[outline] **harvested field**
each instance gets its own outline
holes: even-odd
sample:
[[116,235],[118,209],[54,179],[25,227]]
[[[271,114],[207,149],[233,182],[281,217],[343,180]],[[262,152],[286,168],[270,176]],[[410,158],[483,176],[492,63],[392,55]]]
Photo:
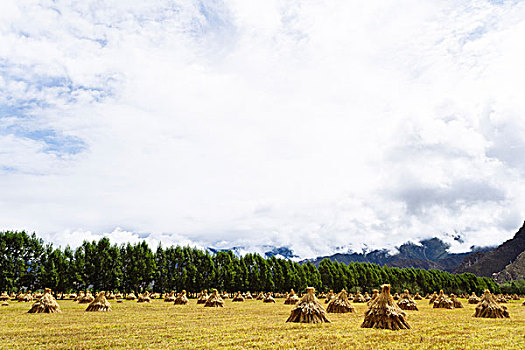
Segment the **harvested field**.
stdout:
[[31,304],[21,303],[12,303],[0,310],[0,349],[259,349],[477,349],[525,349],[525,307],[521,305],[523,301],[511,301],[506,304],[510,313],[511,319],[486,319],[473,317],[475,306],[462,299],[465,309],[434,309],[426,302],[418,303],[419,311],[406,311],[412,329],[395,331],[360,328],[366,304],[353,304],[358,313],[330,314],[331,323],[315,324],[285,323],[293,305],[284,305],[284,299],[278,297],[275,304],[267,304],[254,300],[248,300],[243,303],[234,303],[229,300],[225,301],[224,308],[206,308],[191,299],[188,306],[182,307],[158,300],[143,304],[132,301],[112,304],[112,311],[107,313],[85,312],[85,305],[65,300],[57,300],[63,313],[53,314],[27,314]]

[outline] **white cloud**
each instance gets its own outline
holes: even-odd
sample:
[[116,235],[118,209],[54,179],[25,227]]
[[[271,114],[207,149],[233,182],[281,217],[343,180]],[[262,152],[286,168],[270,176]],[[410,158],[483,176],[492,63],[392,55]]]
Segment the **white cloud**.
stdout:
[[149,243],[213,245],[288,245],[303,257],[330,253],[335,247],[391,246],[408,240],[455,232],[463,233],[466,246],[498,243],[514,234],[525,215],[523,154],[525,143],[523,88],[525,5],[517,2],[389,1],[360,3],[343,1],[169,1],[3,1],[0,10],[0,229],[28,229],[62,245],[105,235],[117,242],[139,239],[147,233]]

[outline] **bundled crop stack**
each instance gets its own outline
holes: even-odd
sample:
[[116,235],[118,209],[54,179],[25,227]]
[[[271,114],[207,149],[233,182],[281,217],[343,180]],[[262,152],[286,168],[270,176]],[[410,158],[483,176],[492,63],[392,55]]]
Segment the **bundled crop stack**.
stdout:
[[223,307],[224,302],[216,289],[214,289],[212,294],[209,296],[205,302],[205,307]]
[[187,305],[189,302],[188,298],[186,296],[186,291],[184,290],[180,293],[179,293],[174,301],[174,305]]
[[227,292],[224,292],[220,294],[221,298],[224,299],[229,299],[229,296]]
[[293,289],[291,289],[290,294],[289,292],[285,300],[284,304],[289,305],[295,305],[299,300],[299,298],[295,293]]
[[367,302],[371,300],[371,297],[368,292],[365,292],[364,297],[365,301]]
[[237,292],[234,296],[232,300],[232,302],[244,302],[245,300],[245,299],[240,292],[241,291]]
[[99,311],[104,312],[111,311],[111,306],[109,302],[107,300],[105,296],[105,291],[101,291],[97,296],[88,306],[85,311]]
[[307,287],[307,292],[292,310],[290,315],[286,322],[311,323],[318,323],[331,322],[328,318],[325,310],[319,302],[315,296],[315,289],[312,287]]
[[5,290],[0,296],[0,301],[5,302],[3,301],[8,301],[10,298],[7,292]]
[[328,305],[327,310],[328,313],[343,313],[356,312],[356,311],[351,302],[349,301],[348,296],[346,290],[343,289]]
[[93,302],[95,298],[93,296],[90,291],[89,293],[89,291],[84,295],[77,301],[81,304],[84,304]]
[[464,307],[457,297],[453,294],[451,294],[450,299],[453,303],[453,307],[456,308],[464,308]]
[[374,289],[373,292],[373,294],[371,298],[367,303],[368,306],[378,297],[379,293],[380,292],[376,289]]
[[446,294],[444,294],[443,290],[440,290],[440,292],[438,296],[435,300],[433,304],[433,308],[437,308],[452,309],[454,308],[454,303],[448,298]]
[[262,292],[259,292],[256,298],[256,300],[264,300],[265,296]]
[[105,296],[107,300],[116,300],[116,295],[112,292],[111,292]]
[[197,304],[205,304],[208,298],[208,295],[207,290],[204,290],[200,293],[199,294],[197,300]]
[[366,301],[363,295],[359,292],[354,296],[353,301],[355,303],[365,303]]
[[398,299],[399,301],[400,297],[398,293],[396,293],[393,295],[393,299],[397,301]]
[[148,292],[147,291],[144,293],[139,295],[137,303],[150,303],[151,301],[151,299]]
[[264,303],[275,303],[275,299],[273,297],[271,292],[267,292],[263,300]]
[[128,294],[125,299],[128,300],[133,300],[137,299],[136,294],[135,296],[134,292],[132,292]]
[[174,302],[176,298],[175,293],[176,292],[172,291],[167,295],[165,296],[164,301],[165,302]]
[[415,296],[414,295],[414,300],[421,300],[423,299],[419,293],[417,292]]
[[397,304],[401,309],[406,310],[411,310],[418,311],[417,305],[410,295],[409,291],[404,289],[404,293],[402,293],[399,300]]
[[471,304],[478,304],[480,302],[480,298],[476,296],[475,292],[472,292],[472,294],[468,299],[468,303]]
[[38,301],[33,304],[31,308],[28,312],[31,313],[56,313],[61,312],[60,308],[54,297],[51,294],[51,289],[46,288],[44,293],[42,297]]
[[382,291],[374,301],[370,304],[369,308],[365,313],[365,318],[361,327],[364,328],[376,328],[396,330],[403,329],[410,329],[411,327],[405,319],[406,313],[399,308],[390,294],[390,285],[386,284],[382,286]]
[[434,301],[438,298],[438,294],[435,292],[427,299],[429,299],[429,303],[430,305],[434,303]]
[[334,290],[330,290],[326,295],[325,299],[325,303],[329,303],[335,296],[334,292],[332,291]]
[[494,297],[489,290],[485,290],[484,294],[481,299],[480,303],[476,307],[474,317],[491,318],[510,318],[509,314],[505,306],[499,306]]
[[252,300],[253,298],[253,297],[249,291],[244,295],[244,298],[247,300]]

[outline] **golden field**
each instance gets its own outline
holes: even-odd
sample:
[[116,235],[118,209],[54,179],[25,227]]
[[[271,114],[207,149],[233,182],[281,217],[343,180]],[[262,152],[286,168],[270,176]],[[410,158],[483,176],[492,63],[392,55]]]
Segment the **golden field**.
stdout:
[[128,300],[122,303],[111,302],[113,311],[106,313],[89,313],[84,311],[87,305],[70,301],[58,300],[62,310],[61,314],[28,314],[31,303],[12,302],[0,310],[0,349],[405,349],[525,349],[525,306],[520,305],[523,301],[513,301],[506,304],[510,312],[511,319],[480,319],[472,317],[475,305],[469,305],[465,299],[460,299],[466,308],[452,310],[432,309],[426,300],[417,301],[420,311],[407,311],[411,330],[393,331],[360,328],[366,304],[355,304],[358,314],[329,314],[332,324],[297,324],[285,323],[292,306],[284,304],[284,299],[276,299],[276,305],[253,300],[237,303],[226,299],[224,308],[205,308],[192,299],[188,306],[177,306],[157,299],[146,305]]

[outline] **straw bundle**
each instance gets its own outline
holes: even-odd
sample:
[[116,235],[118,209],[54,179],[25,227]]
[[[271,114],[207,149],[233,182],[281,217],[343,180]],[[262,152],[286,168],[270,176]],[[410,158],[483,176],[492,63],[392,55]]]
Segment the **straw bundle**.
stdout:
[[232,302],[244,302],[245,300],[245,299],[240,292],[241,291],[237,292],[234,296],[232,300]]
[[252,300],[253,298],[253,297],[249,291],[244,294],[244,298],[247,300]]
[[363,295],[359,292],[354,296],[353,301],[355,303],[365,303],[366,301]]
[[438,308],[453,309],[454,307],[454,303],[448,298],[446,294],[444,294],[443,290],[440,290],[440,292],[438,296],[435,300],[433,304],[433,308]]
[[0,296],[0,301],[8,301],[10,298],[7,292],[5,290]]
[[379,295],[379,291],[376,289],[374,289],[373,292],[373,294],[371,298],[367,303],[368,306],[370,306],[370,304],[374,302],[374,301]]
[[136,294],[135,296],[134,292],[130,292],[132,293],[127,294],[125,298],[127,300],[133,300],[137,299]]
[[347,313],[356,312],[356,310],[348,299],[347,291],[343,289],[336,297],[332,299],[332,301],[328,304],[327,308],[327,312],[330,313]]
[[144,293],[139,295],[137,302],[140,303],[150,303],[151,301],[151,297],[150,299],[149,294],[147,291]]
[[438,298],[438,295],[435,291],[429,298],[429,304],[433,304],[436,299]]
[[453,294],[451,294],[450,299],[453,303],[453,307],[456,308],[464,308],[464,307],[457,297]]
[[208,295],[207,290],[205,290],[200,293],[199,294],[197,300],[197,304],[205,304],[208,298]]
[[290,294],[289,292],[285,300],[284,304],[287,305],[295,305],[299,300],[299,298],[295,293],[293,289],[291,289]]
[[474,317],[493,318],[510,318],[508,311],[505,306],[501,306],[495,301],[494,297],[489,290],[485,290],[484,294],[481,299],[480,303],[476,307]]
[[471,304],[478,304],[480,302],[480,298],[476,296],[475,292],[472,292],[472,294],[468,299],[468,303]]
[[404,290],[404,293],[402,293],[399,300],[396,304],[403,310],[411,310],[418,311],[417,305],[413,298],[412,299],[408,290]]
[[168,296],[167,294],[164,299],[164,302],[174,302],[176,298],[175,293],[174,291],[171,291]]
[[315,296],[315,289],[312,287],[307,287],[307,292],[302,298],[298,304],[292,309],[289,317],[286,322],[311,323],[318,323],[331,322],[327,317],[326,312]]
[[111,311],[111,306],[109,302],[107,300],[105,296],[105,292],[101,291],[94,300],[90,303],[86,309],[86,311],[90,312],[101,311],[99,312],[104,312]]
[[47,287],[44,294],[38,301],[33,304],[31,308],[28,312],[31,313],[54,313],[61,312],[60,308],[55,299],[51,294],[51,290]]
[[329,293],[326,294],[325,303],[329,303],[335,296],[334,292],[332,291],[334,290],[330,290]]
[[218,291],[215,289],[214,289],[212,294],[209,296],[205,302],[204,306],[207,307],[223,307],[224,302],[220,296],[219,295]]
[[403,329],[410,329],[411,327],[405,319],[406,313],[399,308],[390,294],[390,285],[386,284],[382,286],[382,291],[365,313],[365,317],[361,328],[376,328],[396,330]]
[[371,297],[368,292],[365,292],[363,296],[364,296],[365,301],[367,302],[371,300]]
[[188,298],[186,296],[186,291],[184,290],[180,293],[179,293],[174,301],[174,305],[187,305],[189,302]]
[[230,298],[229,297],[229,296],[227,292],[224,292],[220,294],[221,298],[225,300]]
[[256,300],[264,300],[265,296],[263,292],[259,292],[256,298]]
[[263,300],[264,303],[275,303],[275,300],[272,295],[271,292],[268,292]]
[[89,303],[93,302],[95,298],[93,296],[91,293],[91,292],[88,291],[78,302],[81,304],[85,303]]
[[415,297],[414,295],[414,300],[422,300],[423,299],[419,293],[416,293]]

